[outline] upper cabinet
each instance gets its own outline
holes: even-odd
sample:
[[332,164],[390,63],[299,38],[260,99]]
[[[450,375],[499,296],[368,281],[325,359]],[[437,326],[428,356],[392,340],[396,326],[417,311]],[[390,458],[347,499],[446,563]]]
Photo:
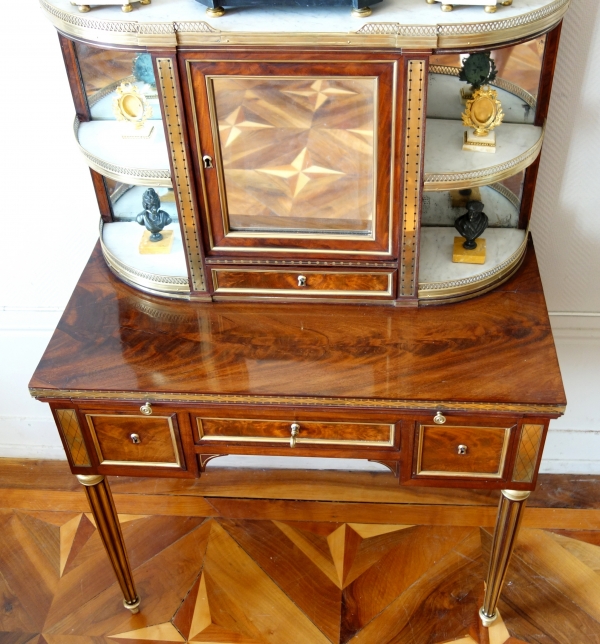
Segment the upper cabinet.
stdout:
[[562,19],[569,0],[518,0],[489,14],[481,7],[457,7],[449,13],[423,0],[382,0],[368,17],[353,18],[347,8],[280,9],[248,7],[217,17],[193,0],[157,0],[148,6],[137,3],[126,17],[117,6],[93,6],[83,15],[66,0],[40,0],[59,31],[76,109],[75,136],[92,173],[100,209],[102,250],[111,269],[126,282],[150,293],[180,298],[371,302],[410,306],[453,301],[483,293],[509,278],[518,268],[527,249],[528,228]]

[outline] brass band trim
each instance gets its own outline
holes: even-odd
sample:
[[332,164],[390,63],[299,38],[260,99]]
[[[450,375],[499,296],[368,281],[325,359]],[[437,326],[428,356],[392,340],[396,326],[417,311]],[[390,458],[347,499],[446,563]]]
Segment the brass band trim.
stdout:
[[[493,81],[489,81],[489,85],[497,87],[506,91],[520,98],[535,111],[537,103],[536,98],[531,94],[516,84],[504,79],[497,78]],[[431,65],[429,68],[429,74],[435,74],[448,75],[458,77],[461,69],[460,67],[444,65]]]
[[531,491],[502,490],[502,495],[511,501],[520,502],[527,500],[531,493]]
[[458,173],[424,173],[424,191],[441,191],[462,188],[469,188],[483,186],[498,182],[514,175],[526,168],[534,162],[540,153],[545,134],[545,125],[541,131],[539,138],[533,146],[518,156],[503,163],[478,170]]
[[81,484],[86,487],[92,487],[99,484],[105,479],[104,475],[99,474],[85,475],[78,474],[76,477]]
[[187,254],[192,290],[197,291],[206,291],[205,279],[200,246],[199,233],[196,227],[196,220],[191,188],[191,181],[181,122],[180,109],[177,99],[172,59],[168,58],[156,58],[156,64],[160,90],[162,94],[164,112],[167,129],[167,137],[170,148],[173,167],[175,177],[174,186],[178,201],[181,220],[181,225]]
[[418,293],[419,299],[429,300],[446,298],[452,296],[470,293],[481,289],[502,279],[510,274],[520,263],[526,252],[529,234],[527,230],[523,241],[515,252],[508,259],[494,267],[484,272],[467,278],[442,282],[427,282],[419,283],[419,289]]
[[98,457],[100,465],[121,465],[143,467],[152,467],[181,468],[181,456],[178,449],[174,426],[171,417],[167,416],[159,416],[153,415],[151,419],[162,419],[167,420],[175,458],[175,462],[157,462],[105,460],[97,436],[96,429],[92,419],[95,417],[118,418],[135,418],[142,421],[147,417],[129,414],[99,414],[86,414],[86,418]]
[[492,430],[504,429],[505,434],[497,472],[493,473],[475,472],[459,472],[447,471],[425,470],[421,470],[424,435],[424,430],[429,427],[437,428],[439,426],[433,425],[426,425],[422,424],[419,429],[418,456],[417,454],[416,476],[438,476],[447,477],[470,478],[502,479],[508,450],[510,437],[512,426],[507,428],[493,427],[467,426],[460,426],[460,428],[483,430],[494,429]]
[[406,121],[404,137],[405,146],[402,199],[403,209],[399,267],[399,285],[398,292],[399,298],[416,296],[418,242],[419,238],[419,217],[421,206],[421,188],[422,156],[424,137],[425,114],[426,62],[422,60],[409,60],[407,65],[406,96]]
[[495,403],[444,401],[350,398],[328,398],[301,396],[270,396],[227,394],[206,394],[117,391],[55,389],[30,387],[30,395],[35,398],[56,399],[113,400],[160,402],[205,403],[312,406],[345,408],[350,407],[362,407],[378,409],[461,411],[478,411],[501,412],[530,413],[554,415],[563,415],[567,405],[555,404]]
[[[244,421],[249,423],[258,422],[284,423],[286,420],[275,420],[228,418],[224,419],[214,418],[204,418],[197,417],[196,421],[199,433],[200,440],[208,442],[246,442],[269,443],[290,443],[290,437],[268,437],[246,436],[237,435],[229,436],[214,435],[206,436],[203,431],[202,420],[229,420]],[[386,447],[394,447],[395,425],[386,423],[380,423],[379,425],[389,427],[389,439],[386,441],[372,441],[349,439],[333,439],[303,438],[299,433],[296,437],[296,443],[310,444],[333,445],[371,446]],[[372,426],[376,423],[352,423],[325,421],[296,421],[302,426],[319,424],[321,422],[331,425],[335,424],[344,426],[349,424],[358,425]]]
[[169,47],[203,45],[229,46],[234,45],[255,45],[338,46],[371,48],[380,47],[421,49],[450,48],[462,49],[522,40],[551,28],[561,20],[568,8],[571,0],[556,0],[538,9],[509,18],[470,23],[422,25],[403,25],[397,22],[367,23],[355,32],[327,33],[311,33],[293,32],[283,33],[221,32],[204,21],[168,22],[147,23],[122,20],[103,20],[78,14],[60,9],[47,0],[40,0],[41,5],[56,28],[67,35],[109,45]]
[[[170,172],[168,169],[163,170],[132,168],[124,166],[120,166],[106,161],[88,152],[79,142],[79,129],[81,124],[79,119],[75,116],[73,127],[77,144],[89,167],[106,177],[125,183],[153,187],[172,187]],[[119,123],[115,120],[115,127]]]
[[105,260],[112,271],[120,278],[124,281],[134,286],[155,294],[189,298],[190,290],[188,278],[184,276],[168,276],[150,273],[139,270],[123,263],[110,252],[104,243],[103,238],[103,232],[104,222],[100,219],[100,239],[101,249]]

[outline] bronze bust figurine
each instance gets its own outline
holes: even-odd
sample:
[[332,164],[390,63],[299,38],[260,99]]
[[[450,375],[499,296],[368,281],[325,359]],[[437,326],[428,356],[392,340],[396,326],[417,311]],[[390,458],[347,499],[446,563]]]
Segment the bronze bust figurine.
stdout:
[[142,203],[144,211],[137,215],[136,220],[140,225],[144,225],[151,234],[149,238],[151,242],[159,242],[163,237],[160,231],[166,226],[173,222],[168,213],[160,209],[160,199],[154,188],[148,188],[143,195]]
[[464,215],[457,218],[455,222],[455,228],[466,240],[463,244],[463,249],[472,250],[477,247],[475,240],[484,232],[488,225],[488,218],[483,211],[484,205],[481,201],[472,200],[466,203],[467,211]]

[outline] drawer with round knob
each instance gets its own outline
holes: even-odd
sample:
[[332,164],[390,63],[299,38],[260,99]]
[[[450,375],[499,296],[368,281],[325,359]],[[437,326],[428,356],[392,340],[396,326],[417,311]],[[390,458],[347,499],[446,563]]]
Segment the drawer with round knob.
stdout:
[[251,295],[287,294],[297,296],[303,296],[392,297],[394,290],[394,282],[395,270],[354,271],[343,271],[332,269],[320,271],[310,270],[281,270],[238,268],[220,268],[212,268],[213,283],[216,295],[242,294]]
[[166,414],[160,411],[154,411],[149,403],[141,406],[138,414],[118,413],[84,412],[96,450],[100,465],[122,465],[143,467],[182,468],[182,460],[176,414]]
[[417,424],[417,433],[415,467],[416,477],[453,477],[499,479],[503,478],[513,424],[503,426],[481,426],[466,424],[460,424],[439,412],[427,423]]
[[252,443],[263,442],[289,444],[291,449],[303,444],[359,445],[366,446],[389,447],[394,446],[395,425],[381,422],[338,422],[307,420],[273,420],[230,418],[201,418],[196,418],[199,439],[203,442],[218,441]]

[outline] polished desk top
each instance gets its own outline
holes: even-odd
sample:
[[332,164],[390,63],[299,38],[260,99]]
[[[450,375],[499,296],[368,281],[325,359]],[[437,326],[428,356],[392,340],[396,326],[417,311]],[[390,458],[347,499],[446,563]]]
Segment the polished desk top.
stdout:
[[42,398],[105,398],[266,404],[332,405],[399,408],[445,408],[542,413],[556,416],[563,412],[566,401],[535,254],[531,246],[521,268],[512,278],[492,292],[461,303],[415,309],[362,305],[260,303],[198,303],[164,300],[140,293],[119,281],[110,272],[96,247],[30,384],[32,395]]

